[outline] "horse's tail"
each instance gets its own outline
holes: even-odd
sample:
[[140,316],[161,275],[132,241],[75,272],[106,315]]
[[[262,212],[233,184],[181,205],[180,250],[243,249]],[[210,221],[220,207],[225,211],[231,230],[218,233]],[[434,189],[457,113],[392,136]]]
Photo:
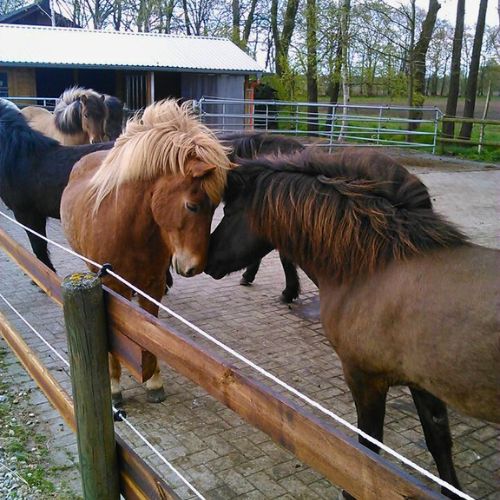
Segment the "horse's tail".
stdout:
[[8,101],[0,98],[0,182],[4,179],[11,181],[18,178],[23,175],[22,167],[28,158],[35,157],[47,149],[56,147],[60,144],[55,140],[45,136],[29,126],[26,120],[17,107]]

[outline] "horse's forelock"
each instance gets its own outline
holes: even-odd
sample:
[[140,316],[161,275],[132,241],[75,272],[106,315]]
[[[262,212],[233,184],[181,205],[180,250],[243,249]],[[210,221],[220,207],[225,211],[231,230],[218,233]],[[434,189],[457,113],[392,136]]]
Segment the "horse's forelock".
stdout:
[[108,110],[103,99],[101,95],[96,93],[91,93],[87,96],[87,100],[85,106],[87,110],[90,117],[100,120],[104,119],[108,114]]
[[124,131],[115,143],[114,147],[95,174],[91,181],[96,210],[103,199],[114,189],[124,182],[136,180],[152,180],[160,176],[170,174],[189,175],[183,168],[190,158],[195,158],[212,165],[216,165],[216,169],[203,178],[202,184],[209,197],[215,204],[219,203],[225,187],[226,173],[231,165],[226,155],[227,151],[219,142],[208,128],[199,122],[192,112],[189,102],[179,106],[175,100],[165,100],[147,107],[142,115],[136,115],[129,120]]

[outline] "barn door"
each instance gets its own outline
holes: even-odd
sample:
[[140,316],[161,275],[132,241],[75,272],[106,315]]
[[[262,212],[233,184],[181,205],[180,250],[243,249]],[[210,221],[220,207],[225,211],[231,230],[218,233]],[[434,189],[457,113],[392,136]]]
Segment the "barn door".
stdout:
[[130,110],[137,110],[143,108],[147,105],[147,96],[146,73],[141,73],[131,73],[126,75],[126,104]]

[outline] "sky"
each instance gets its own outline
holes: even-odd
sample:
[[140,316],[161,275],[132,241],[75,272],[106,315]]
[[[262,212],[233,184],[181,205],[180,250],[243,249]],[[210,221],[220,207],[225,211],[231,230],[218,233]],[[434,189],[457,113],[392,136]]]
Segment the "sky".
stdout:
[[[454,27],[456,16],[457,0],[440,0],[441,7],[438,13],[438,18],[448,20]],[[465,24],[468,26],[476,26],[477,18],[480,0],[465,0]],[[497,26],[499,23],[499,19],[497,11],[498,0],[488,0],[488,6],[486,18],[486,24],[492,26]],[[416,5],[426,11],[428,10],[429,2],[428,0],[417,0]],[[401,4],[401,0],[396,0],[388,2],[394,5]]]

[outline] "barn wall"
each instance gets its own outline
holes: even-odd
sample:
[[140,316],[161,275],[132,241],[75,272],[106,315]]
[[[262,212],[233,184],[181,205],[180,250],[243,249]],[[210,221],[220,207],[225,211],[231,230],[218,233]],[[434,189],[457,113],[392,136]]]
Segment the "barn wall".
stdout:
[[187,99],[198,99],[204,96],[210,97],[229,98],[244,99],[244,93],[245,75],[239,75],[209,74],[187,73],[181,74],[181,92],[183,97]]
[[[184,73],[181,77],[181,89],[183,98],[192,99],[199,99],[204,96],[231,99],[244,99],[245,75],[206,74]],[[213,113],[221,116],[205,118],[205,123],[217,128],[231,130],[243,128],[243,119],[239,117],[222,117],[223,113],[227,114],[238,115],[242,114],[244,110],[243,103],[221,105],[211,104],[206,110],[211,114]]]
[[[36,83],[35,70],[32,68],[4,68],[0,67],[0,72],[7,73],[8,95],[12,97],[17,97],[21,96],[32,97],[36,96]],[[18,104],[25,104],[21,102],[15,102]]]

